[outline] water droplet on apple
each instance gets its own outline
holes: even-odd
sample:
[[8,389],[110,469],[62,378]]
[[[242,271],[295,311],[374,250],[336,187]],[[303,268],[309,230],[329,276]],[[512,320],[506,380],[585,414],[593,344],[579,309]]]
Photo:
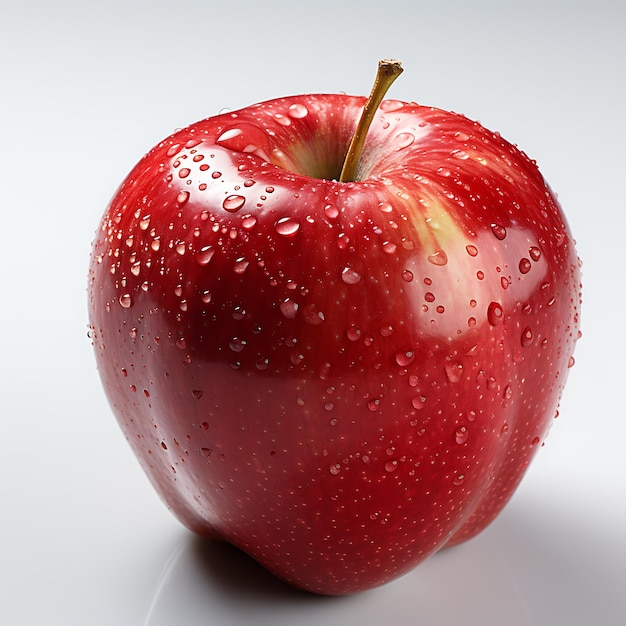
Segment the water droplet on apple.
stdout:
[[248,267],[250,262],[244,257],[241,257],[237,259],[236,258],[233,270],[236,274],[242,274],[246,271]]
[[241,306],[235,306],[233,310],[232,315],[233,319],[237,320],[239,321],[244,319],[246,315],[246,310]]
[[528,326],[526,326],[523,331],[521,337],[521,346],[526,347],[533,343],[534,337],[532,329]]
[[531,246],[529,249],[529,255],[534,262],[538,261],[541,255],[541,251],[539,248],[535,246]]
[[417,395],[412,397],[411,402],[412,406],[416,409],[421,409],[425,406],[426,400],[425,396],[421,395]]
[[453,158],[455,158],[461,160],[466,160],[469,158],[469,154],[464,150],[454,150],[450,153]]
[[575,364],[575,360],[574,356],[570,356],[567,367],[570,368],[572,368]]
[[494,223],[493,222],[490,226],[493,233],[495,237],[499,240],[504,240],[506,237],[507,233],[506,228],[498,224]]
[[466,246],[466,250],[469,255],[473,257],[476,257],[478,253],[478,250],[476,246],[470,244]]
[[415,141],[415,137],[412,133],[404,132],[397,135],[395,139],[395,144],[396,142],[397,149],[403,149],[411,145]]
[[466,426],[461,426],[455,430],[455,440],[457,444],[463,444],[467,441],[469,434],[468,430]]
[[308,304],[303,308],[302,313],[303,318],[305,322],[311,325],[316,326],[321,324],[325,321],[325,317],[323,312],[319,311],[314,304]]
[[202,453],[204,457],[208,458],[212,453],[212,449],[204,447],[202,448],[201,449],[201,453]]
[[451,362],[447,361],[444,365],[445,372],[448,379],[451,383],[456,383],[460,381],[463,375],[463,364],[456,362]]
[[[196,389],[192,390],[192,395],[195,399],[199,400],[203,395],[203,391],[201,390]],[[208,423],[207,426],[208,428]]]
[[342,270],[341,277],[344,283],[351,285],[358,284],[361,280],[361,275],[355,270],[347,266]]
[[275,229],[277,233],[283,236],[292,236],[296,234],[300,228],[300,223],[297,219],[290,217],[283,217],[278,220],[275,224]]
[[498,324],[502,321],[504,315],[502,307],[498,302],[491,302],[488,306],[487,313],[487,317],[488,321],[492,326],[496,326]]
[[238,195],[229,195],[224,201],[222,205],[225,210],[229,212],[235,212],[241,209],[244,205],[246,201],[245,197]]
[[244,350],[247,344],[246,340],[239,337],[233,337],[229,343],[229,348],[234,352],[238,353]]
[[454,477],[453,482],[454,486],[459,486],[463,484],[465,479],[465,475],[463,474],[459,474]]
[[398,461],[396,460],[391,460],[386,462],[384,466],[386,471],[389,473],[395,472],[397,470],[398,466]]
[[190,194],[188,191],[180,191],[177,196],[176,200],[178,204],[182,205],[186,203],[189,200]]
[[341,472],[341,467],[339,463],[335,463],[337,464],[331,464],[329,468],[330,473],[333,475],[337,475]]
[[369,411],[374,412],[378,411],[381,402],[380,398],[372,398],[374,399],[370,399],[367,403],[367,407]]
[[289,298],[287,298],[281,302],[279,306],[281,313],[288,319],[294,319],[296,316],[299,307],[297,303]]
[[382,324],[379,330],[380,334],[384,337],[388,337],[392,335],[394,331],[394,328],[392,324]]
[[412,282],[414,278],[414,274],[410,270],[406,269],[404,270],[403,270],[401,275],[403,280],[406,282]]
[[427,257],[429,262],[434,265],[439,266],[443,266],[447,264],[448,260],[446,253],[442,250],[438,250]]
[[385,112],[391,112],[396,111],[404,107],[404,103],[398,100],[392,99],[386,99],[380,104],[380,109]]
[[242,220],[242,227],[247,230],[250,230],[254,228],[257,223],[257,217],[253,215],[246,215]]
[[324,207],[324,212],[327,218],[332,220],[336,219],[339,215],[339,209],[335,206],[329,204]]
[[212,294],[208,290],[204,290],[201,296],[202,303],[209,304],[212,298]]
[[396,252],[397,248],[396,244],[392,242],[387,241],[382,244],[382,248],[385,253],[389,254],[393,254]]
[[520,260],[519,265],[519,270],[521,274],[526,274],[530,271],[531,267],[531,263],[529,259],[525,257]]
[[298,119],[305,118],[308,114],[308,110],[305,105],[299,103],[295,103],[289,106],[288,115],[293,118]]
[[167,157],[172,157],[179,153],[182,148],[183,147],[179,144],[172,144],[174,145],[170,146],[166,153]]
[[132,298],[130,294],[126,293],[119,297],[119,301],[120,305],[124,308],[130,308],[132,305]]
[[415,353],[411,350],[404,350],[396,353],[395,358],[397,364],[401,367],[405,367],[411,364],[415,357]]
[[189,168],[181,168],[178,173],[178,174],[180,178],[184,178],[188,177],[191,171]]

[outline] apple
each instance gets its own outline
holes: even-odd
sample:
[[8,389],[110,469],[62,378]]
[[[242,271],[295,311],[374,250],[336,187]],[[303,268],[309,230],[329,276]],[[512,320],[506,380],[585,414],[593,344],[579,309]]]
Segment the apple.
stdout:
[[383,62],[370,99],[342,94],[302,95],[272,100],[208,118],[172,134],[144,156],[126,178],[106,210],[93,243],[88,285],[90,329],[99,372],[114,414],[146,474],[173,514],[194,533],[232,543],[290,584],[319,594],[340,595],[375,587],[400,576],[442,548],[464,542],[483,530],[508,502],[554,420],[579,334],[580,265],[570,231],[559,204],[533,161],[498,134],[459,114],[383,97],[399,70]]

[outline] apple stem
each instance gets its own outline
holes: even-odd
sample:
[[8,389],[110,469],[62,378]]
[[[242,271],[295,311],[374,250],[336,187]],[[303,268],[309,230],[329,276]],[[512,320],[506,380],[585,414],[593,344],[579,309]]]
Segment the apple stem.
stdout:
[[365,105],[345,158],[339,181],[346,182],[354,180],[357,168],[367,134],[376,113],[381,103],[390,87],[403,70],[401,63],[395,60],[386,59],[379,61],[376,77],[371,92]]

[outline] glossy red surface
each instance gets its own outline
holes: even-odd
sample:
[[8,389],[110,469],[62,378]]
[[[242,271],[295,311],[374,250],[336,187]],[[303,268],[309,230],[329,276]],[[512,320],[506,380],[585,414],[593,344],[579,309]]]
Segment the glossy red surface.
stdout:
[[403,573],[443,547],[464,541],[482,530],[507,503],[555,417],[578,334],[580,293],[579,261],[561,209],[533,162],[498,135],[459,115],[390,100],[385,101],[368,137],[356,182],[338,183],[335,179],[365,99],[339,95],[312,95],[276,100],[204,120],[172,135],[146,155],[123,183],[104,216],[94,243],[89,282],[90,323],[99,371],[115,415],[148,476],[173,513],[193,531],[232,542],[290,583],[319,593],[342,594],[381,584]]

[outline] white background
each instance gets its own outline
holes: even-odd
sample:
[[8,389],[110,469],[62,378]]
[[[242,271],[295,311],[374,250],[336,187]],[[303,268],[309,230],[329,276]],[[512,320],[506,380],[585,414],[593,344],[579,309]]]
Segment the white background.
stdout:
[[[626,343],[624,258],[626,230],[624,191],[626,163],[626,4],[614,0],[587,2],[514,1],[380,2],[191,2],[183,0],[1,1],[0,17],[0,624],[40,625],[358,624],[597,626],[624,624],[626,565],[626,412],[623,401]],[[389,95],[461,112],[519,144],[539,165],[562,202],[584,262],[583,336],[558,418],[545,445],[504,514],[476,540],[438,555],[402,579],[373,591],[341,599],[320,598],[289,589],[232,549],[198,542],[166,511],[141,472],[109,410],[98,379],[87,334],[86,279],[90,246],[98,221],[116,187],[142,154],[173,130],[225,108],[238,108],[264,99],[304,92],[368,93],[378,58],[399,57],[406,70]]]

